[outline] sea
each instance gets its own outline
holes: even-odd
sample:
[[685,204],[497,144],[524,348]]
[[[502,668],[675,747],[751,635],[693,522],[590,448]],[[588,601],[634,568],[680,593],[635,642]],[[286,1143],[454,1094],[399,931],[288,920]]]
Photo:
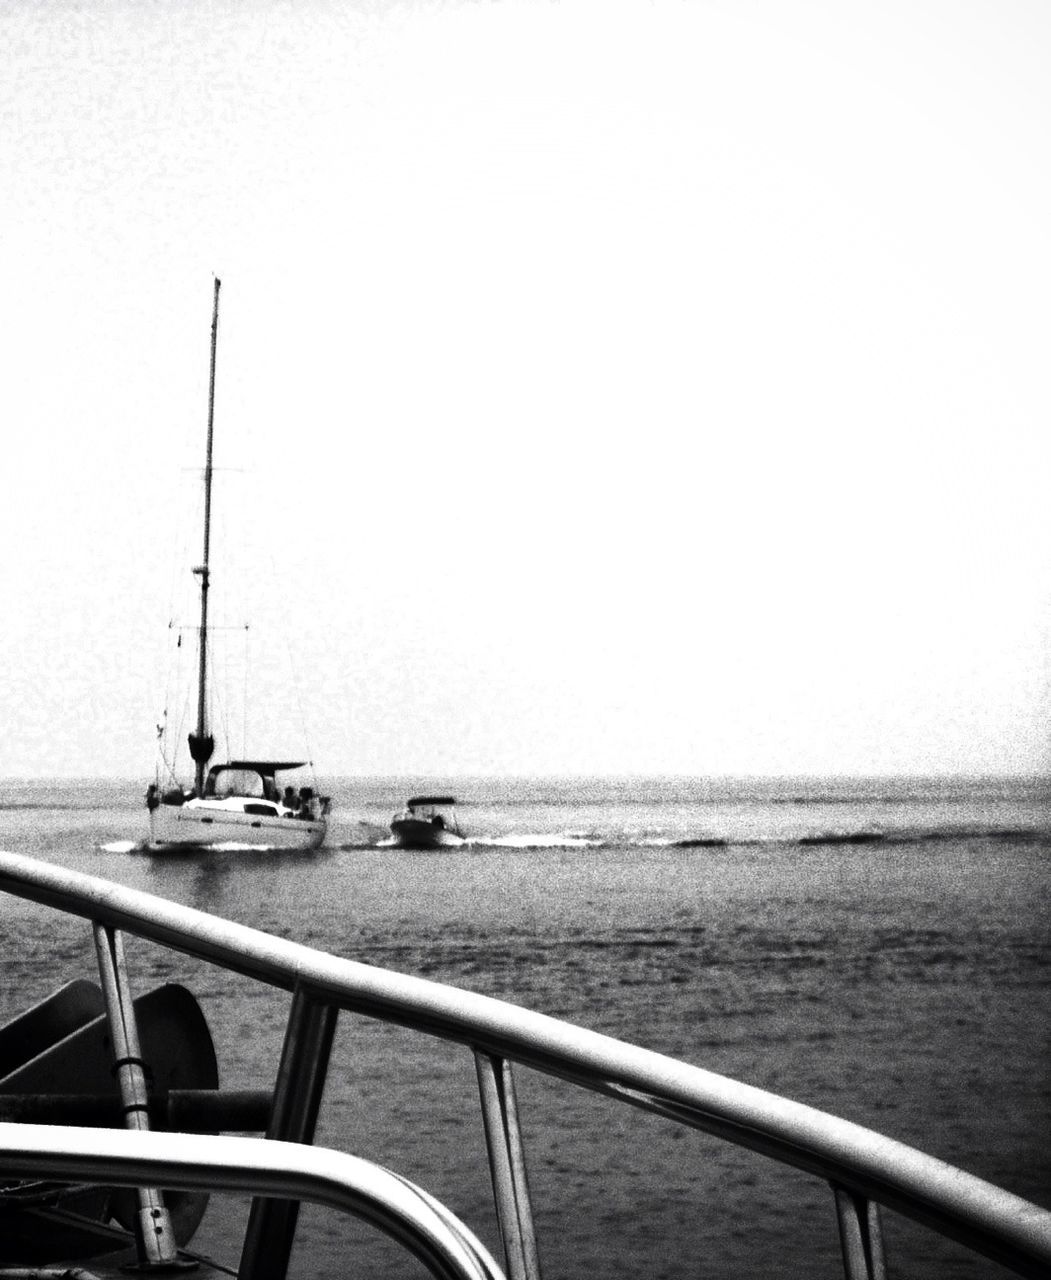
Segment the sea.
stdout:
[[[90,873],[347,957],[499,997],[736,1078],[877,1129],[1051,1209],[1051,960],[1049,921],[1051,780],[1031,778],[455,778],[322,778],[334,805],[326,847],[307,855],[226,850],[174,856],[149,851],[143,780],[7,780],[0,787],[0,847]],[[516,1076],[541,1261],[546,1278],[841,1276],[833,1196],[822,1180],[523,1068]],[[472,1057],[464,1048],[341,1012],[316,1140],[396,1169],[446,1202],[499,1254]],[[196,993],[211,1027],[225,1088],[272,1087],[290,997],[132,938],[127,953],[135,994],[174,980]],[[96,976],[88,924],[7,897],[0,901],[4,957],[0,1026],[74,976]],[[417,1276],[420,1265],[362,1224],[307,1206],[301,1216],[291,1276]],[[891,1275],[975,1280],[1007,1272],[889,1211],[883,1224]],[[455,793],[466,844],[425,854],[391,848],[389,818],[414,791]],[[248,1201],[214,1195],[191,1247],[235,1268]]]

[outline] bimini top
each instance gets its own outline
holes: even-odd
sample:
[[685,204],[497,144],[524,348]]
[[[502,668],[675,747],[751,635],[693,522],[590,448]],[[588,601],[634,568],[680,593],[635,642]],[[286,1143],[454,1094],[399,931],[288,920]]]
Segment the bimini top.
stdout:
[[302,762],[242,760],[232,760],[227,762],[211,766],[209,773],[214,774],[222,770],[239,770],[252,771],[264,777],[272,777],[276,773],[301,768],[311,762]]
[[418,796],[410,798],[407,802],[407,807],[410,808],[427,805],[455,805],[456,801],[453,797],[443,796]]

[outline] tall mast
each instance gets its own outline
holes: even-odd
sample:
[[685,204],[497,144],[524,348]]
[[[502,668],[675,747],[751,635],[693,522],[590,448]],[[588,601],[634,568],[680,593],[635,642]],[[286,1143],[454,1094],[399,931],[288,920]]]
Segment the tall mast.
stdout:
[[206,702],[208,598],[210,573],[209,569],[214,405],[220,279],[215,278],[212,322],[206,453],[204,476],[205,497],[204,512],[203,557],[201,565],[193,570],[200,579],[200,606],[197,730],[189,735],[189,749],[195,764],[194,792],[199,797],[203,794],[206,767],[214,749],[214,740],[207,732]]

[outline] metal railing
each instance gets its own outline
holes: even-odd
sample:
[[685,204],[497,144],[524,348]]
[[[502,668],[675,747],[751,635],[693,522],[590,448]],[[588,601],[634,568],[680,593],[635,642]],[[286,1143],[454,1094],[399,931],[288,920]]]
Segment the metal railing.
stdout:
[[243,1192],[270,1198],[297,1198],[341,1210],[371,1224],[414,1254],[440,1280],[504,1280],[502,1271],[471,1231],[438,1201],[406,1179],[364,1159],[323,1148],[259,1139],[8,1123],[0,1122],[0,1154],[5,1174],[73,1178],[117,1187],[142,1182],[174,1188]]
[[[493,998],[330,955],[144,893],[14,854],[0,852],[0,889],[173,948],[294,994],[268,1137],[310,1141],[338,1009],[363,1014],[467,1046],[474,1053],[498,1219],[511,1280],[538,1280],[539,1268],[512,1070],[514,1062],[736,1143],[828,1181],[836,1208],[846,1280],[881,1280],[885,1275],[879,1205],[899,1212],[1028,1277],[1051,1275],[1051,1213],[968,1173],[860,1125],[675,1059]],[[241,1280],[280,1280],[295,1227],[294,1209],[282,1222],[262,1209],[249,1223]]]

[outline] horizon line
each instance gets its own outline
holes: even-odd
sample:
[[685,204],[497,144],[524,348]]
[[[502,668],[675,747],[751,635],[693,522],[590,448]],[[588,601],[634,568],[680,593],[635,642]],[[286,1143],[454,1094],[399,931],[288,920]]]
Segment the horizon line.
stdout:
[[[316,776],[335,779],[440,779],[445,778],[505,780],[571,779],[703,779],[708,780],[743,779],[901,780],[932,779],[1051,779],[1051,768],[1033,771],[959,770],[858,771],[759,771],[697,772],[646,770],[610,771],[470,772],[407,772],[369,771],[344,773],[314,770]],[[140,780],[145,774],[112,773],[102,774],[33,773],[29,774],[0,774],[0,782],[128,782]]]

